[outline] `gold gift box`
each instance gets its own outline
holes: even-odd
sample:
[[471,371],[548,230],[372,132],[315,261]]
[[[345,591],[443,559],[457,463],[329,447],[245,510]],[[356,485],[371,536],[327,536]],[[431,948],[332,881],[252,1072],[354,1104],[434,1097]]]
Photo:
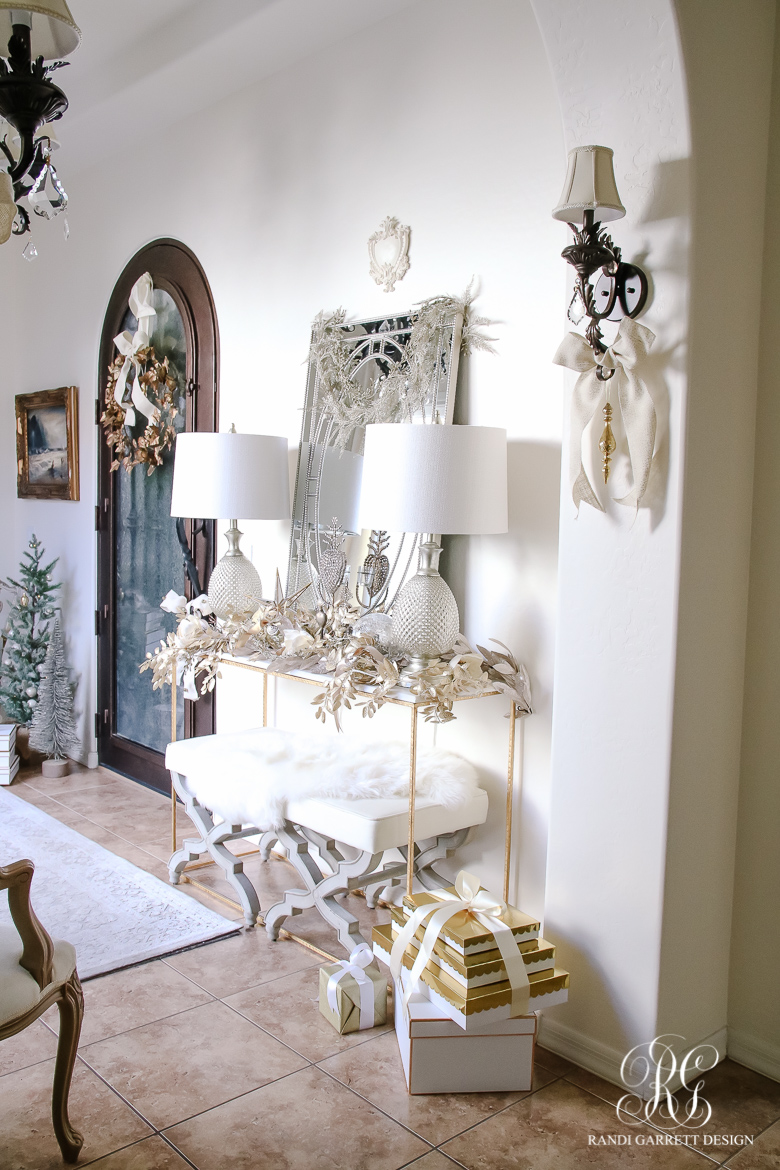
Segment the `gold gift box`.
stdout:
[[[460,986],[473,987],[498,983],[506,978],[504,961],[499,950],[483,951],[463,956],[438,939],[434,944],[433,951],[428,965],[438,974],[449,976]],[[555,964],[555,946],[542,939],[535,939],[518,945],[518,950],[522,956],[530,977],[530,972],[552,969]],[[404,919],[395,910],[392,914],[392,931],[394,941],[404,925]],[[420,928],[409,944],[416,953],[424,935],[424,929]]]
[[[443,972],[425,967],[420,976],[423,983],[453,1008],[458,1015],[468,1018],[482,1012],[511,1007],[512,989],[508,980],[482,986],[465,988]],[[567,991],[569,986],[569,973],[561,969],[554,968],[547,970],[529,972],[531,1010],[544,1005],[543,1000],[547,994]],[[389,956],[393,944],[392,925],[374,926],[372,938],[375,948]],[[406,950],[403,957],[404,968],[411,969],[415,957]],[[556,996],[556,1002],[560,1002],[560,997]]]
[[[447,921],[440,931],[440,939],[463,957],[481,952],[497,949],[493,933],[468,911],[460,911]],[[540,927],[539,921],[511,906],[501,915],[501,919],[512,931],[518,944],[538,939]],[[421,892],[403,897],[403,913],[407,919],[419,907],[434,904],[441,907],[447,903],[427,892]],[[457,897],[457,892],[453,886],[446,891]]]
[[[343,969],[338,963],[326,965],[320,968],[319,988],[319,1009],[321,1013],[341,1035],[360,1030],[360,989],[352,973],[346,973],[336,986],[337,1010],[333,1011],[328,1003],[327,990],[330,977]],[[387,1018],[387,976],[373,965],[363,969],[372,982],[374,997],[374,1017],[372,1026],[385,1025]]]

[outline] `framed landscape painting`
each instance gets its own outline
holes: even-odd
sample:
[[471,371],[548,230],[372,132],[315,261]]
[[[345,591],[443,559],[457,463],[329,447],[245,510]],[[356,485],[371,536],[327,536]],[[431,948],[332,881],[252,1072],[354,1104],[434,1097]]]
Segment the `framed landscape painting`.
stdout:
[[78,391],[76,387],[62,387],[57,389],[16,396],[17,494],[19,498],[79,500],[78,441]]

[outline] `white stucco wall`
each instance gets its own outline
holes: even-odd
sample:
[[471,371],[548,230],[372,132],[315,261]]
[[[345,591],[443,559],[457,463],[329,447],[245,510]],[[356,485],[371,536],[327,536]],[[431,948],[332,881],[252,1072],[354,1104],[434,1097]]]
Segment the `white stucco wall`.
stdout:
[[[775,23],[774,68],[764,242],[754,486],[751,546],[748,634],[746,652],[736,870],[732,924],[729,1002],[729,1052],[738,1060],[780,1081],[780,1003],[775,980],[766,975],[780,966],[780,851],[777,846],[777,827],[780,822],[780,785],[777,778],[780,755],[780,722],[776,716],[780,699],[780,613],[777,602],[780,568],[780,390],[777,363],[777,340],[780,323],[780,240],[776,212],[780,195],[780,23]],[[751,955],[754,939],[760,939],[761,961]]]
[[[242,430],[284,434],[297,446],[311,320],[320,309],[344,305],[354,316],[405,310],[426,296],[463,290],[473,277],[481,283],[480,310],[496,320],[497,356],[477,354],[466,363],[457,410],[460,421],[506,426],[510,437],[511,531],[507,536],[456,542],[450,558],[465,633],[479,641],[498,636],[529,662],[538,712],[526,728],[524,809],[519,817],[513,895],[540,914],[543,909],[555,607],[561,408],[560,380],[548,361],[558,341],[566,272],[558,257],[563,233],[549,215],[560,185],[564,156],[558,105],[531,6],[506,0],[419,0],[383,23],[361,29],[204,108],[193,56],[184,72],[174,57],[167,69],[160,58],[140,86],[119,59],[113,71],[103,65],[106,111],[73,101],[74,157],[90,159],[83,140],[95,142],[100,164],[73,172],[68,159],[68,117],[63,120],[59,164],[71,197],[69,241],[63,241],[60,224],[36,225],[39,259],[28,266],[15,243],[0,251],[0,278],[19,308],[8,345],[21,358],[16,372],[4,364],[1,392],[7,417],[14,393],[71,382],[81,386],[81,503],[16,502],[12,463],[3,462],[1,510],[13,518],[13,535],[0,546],[0,575],[13,569],[31,529],[61,561],[71,662],[82,681],[84,748],[90,747],[94,706],[95,444],[93,417],[100,329],[107,300],[124,263],[145,241],[166,235],[180,238],[198,254],[214,292],[221,336],[221,423]],[[490,822],[468,854],[492,885],[501,883],[506,722],[487,706],[439,733],[478,761],[494,799]],[[368,275],[367,238],[389,213],[412,226],[411,270],[392,296],[381,292]],[[266,582],[287,562],[284,525],[246,524],[246,542]],[[126,122],[124,180],[116,183],[106,142],[96,134],[104,116]],[[187,82],[198,114],[170,123],[165,94]],[[256,721],[258,709],[228,693],[227,675],[218,720]],[[219,42],[210,57],[213,90],[230,89],[232,61]],[[146,136],[135,112],[148,111],[151,91],[165,108]],[[262,18],[235,33],[271,35]],[[266,6],[268,21],[284,9],[306,8],[296,2]],[[133,47],[130,57],[146,69],[149,61]],[[133,157],[144,180],[133,182]],[[271,68],[262,50],[257,70]],[[177,90],[174,109],[188,105]],[[302,718],[315,730],[308,706]],[[241,61],[253,58],[243,44]]]

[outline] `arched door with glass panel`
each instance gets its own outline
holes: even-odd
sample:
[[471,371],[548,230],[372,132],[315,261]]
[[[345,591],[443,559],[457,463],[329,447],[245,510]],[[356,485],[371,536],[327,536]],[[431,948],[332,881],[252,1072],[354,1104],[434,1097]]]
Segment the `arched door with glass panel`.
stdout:
[[[160,602],[170,588],[190,596],[193,588],[185,573],[183,553],[170,512],[173,465],[172,450],[150,476],[145,466],[111,471],[111,454],[101,430],[99,438],[98,570],[98,709],[96,724],[99,762],[164,791],[169,791],[169,778],[164,766],[164,753],[171,731],[170,691],[152,691],[150,674],[139,674],[139,665],[174,626],[174,618],[160,610]],[[218,332],[213,302],[206,277],[193,253],[178,241],[159,240],[139,251],[126,267],[116,285],[107,310],[101,342],[101,383],[115,353],[113,338],[124,329],[133,332],[138,324],[127,306],[130,292],[139,276],[149,271],[154,285],[151,343],[159,360],[167,357],[176,382],[177,430],[215,431],[218,406]],[[177,737],[210,733],[214,728],[214,696],[190,704],[178,692]],[[204,588],[214,562],[213,521],[186,528],[195,563]]]

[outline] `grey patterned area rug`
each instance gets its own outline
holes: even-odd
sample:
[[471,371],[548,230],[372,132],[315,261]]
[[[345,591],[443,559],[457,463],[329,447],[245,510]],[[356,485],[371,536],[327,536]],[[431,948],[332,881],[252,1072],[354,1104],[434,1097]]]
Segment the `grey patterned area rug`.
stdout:
[[[52,936],[70,941],[76,948],[80,978],[85,979],[236,932],[237,926],[183,893],[96,844],[19,797],[0,788],[0,866],[28,857],[36,864],[32,885],[32,903],[36,914]],[[0,921],[11,923],[6,893],[0,893]]]

